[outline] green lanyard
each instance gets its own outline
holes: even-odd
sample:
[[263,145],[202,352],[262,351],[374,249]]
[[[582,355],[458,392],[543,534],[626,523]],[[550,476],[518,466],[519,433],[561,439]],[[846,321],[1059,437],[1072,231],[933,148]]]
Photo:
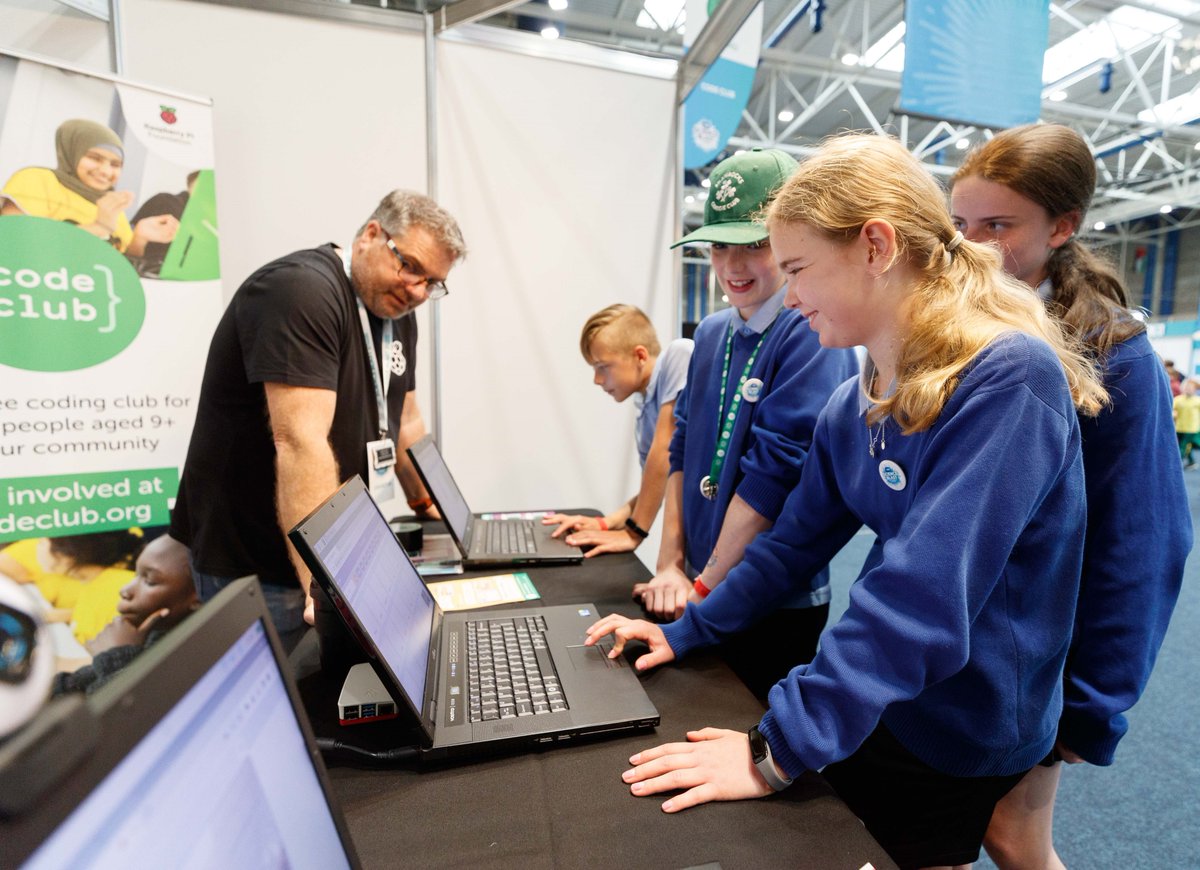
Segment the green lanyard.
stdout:
[[[710,467],[710,473],[700,481],[700,491],[705,498],[711,500],[715,499],[718,491],[718,483],[725,460],[729,443],[744,394],[744,389],[758,354],[769,330],[774,325],[774,321],[763,330],[754,349],[748,359],[738,383],[737,390],[732,398],[728,412],[725,412],[725,399],[731,360],[733,339],[736,329],[736,323],[731,321],[726,342],[720,395],[719,412],[723,414],[720,433]],[[753,401],[758,401],[756,392]]]

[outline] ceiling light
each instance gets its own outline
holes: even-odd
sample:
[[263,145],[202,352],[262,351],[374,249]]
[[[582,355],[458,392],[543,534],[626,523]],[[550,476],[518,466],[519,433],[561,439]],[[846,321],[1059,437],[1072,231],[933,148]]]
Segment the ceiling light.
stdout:
[[777,117],[780,122],[787,123],[793,120],[795,116],[794,112],[788,109],[786,109],[779,112]]
[[958,139],[954,146],[959,150],[966,150],[970,145],[970,140],[965,137]]
[[541,30],[541,35],[547,39],[557,39],[560,35],[559,30],[554,25],[548,25]]
[[850,66],[854,66],[858,64],[860,60],[859,55],[852,53],[847,53],[842,56],[841,61],[844,65]]
[[1093,228],[1097,231],[1101,231],[1105,229],[1107,225],[1104,221],[1100,220],[1094,223]]
[[902,71],[904,63],[904,45],[902,41],[906,31],[906,23],[902,20],[865,51],[861,59],[862,65],[877,69],[898,72]]
[[568,0],[548,0],[549,9],[556,11],[561,11],[568,8]]
[[1174,207],[1170,204],[1165,204],[1159,208],[1159,212],[1163,214],[1170,214]]
[[1052,92],[1048,96],[1048,100],[1055,102],[1061,102],[1067,99],[1068,95],[1067,91],[1063,90],[1057,90]]

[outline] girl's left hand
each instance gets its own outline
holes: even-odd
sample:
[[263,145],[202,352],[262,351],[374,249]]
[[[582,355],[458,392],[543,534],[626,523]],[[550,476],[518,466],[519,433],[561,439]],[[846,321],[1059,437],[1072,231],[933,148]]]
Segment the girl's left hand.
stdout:
[[683,791],[662,804],[664,812],[672,813],[707,802],[758,798],[771,794],[773,790],[762,777],[753,763],[747,733],[725,729],[707,728],[687,733],[688,742],[666,744],[635,754],[629,761],[635,766],[622,774],[622,779],[631,785],[631,792],[638,797],[669,791]]

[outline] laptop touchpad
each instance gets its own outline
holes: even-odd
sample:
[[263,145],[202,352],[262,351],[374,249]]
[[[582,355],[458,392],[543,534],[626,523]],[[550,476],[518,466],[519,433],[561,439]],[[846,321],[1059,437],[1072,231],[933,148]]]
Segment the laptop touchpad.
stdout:
[[568,647],[571,661],[576,670],[601,669],[610,669],[624,666],[624,660],[619,657],[615,659],[609,659],[608,654],[612,648],[611,643],[600,642],[594,646],[572,645]]

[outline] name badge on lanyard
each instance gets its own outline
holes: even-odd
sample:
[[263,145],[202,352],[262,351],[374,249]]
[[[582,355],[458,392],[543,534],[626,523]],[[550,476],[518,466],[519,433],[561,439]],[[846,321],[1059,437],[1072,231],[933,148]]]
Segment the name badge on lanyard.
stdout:
[[[373,348],[373,340],[366,308],[361,299],[355,294],[363,336],[366,362],[371,379],[376,402],[379,437],[365,444],[368,489],[376,502],[381,504],[399,497],[400,489],[394,469],[397,460],[396,447],[388,432],[388,414],[387,399],[393,368],[393,325],[391,320],[383,320],[382,338],[378,366]],[[344,253],[343,258],[346,274],[350,277],[350,261],[348,253]],[[379,365],[384,366],[383,377],[380,376]]]

